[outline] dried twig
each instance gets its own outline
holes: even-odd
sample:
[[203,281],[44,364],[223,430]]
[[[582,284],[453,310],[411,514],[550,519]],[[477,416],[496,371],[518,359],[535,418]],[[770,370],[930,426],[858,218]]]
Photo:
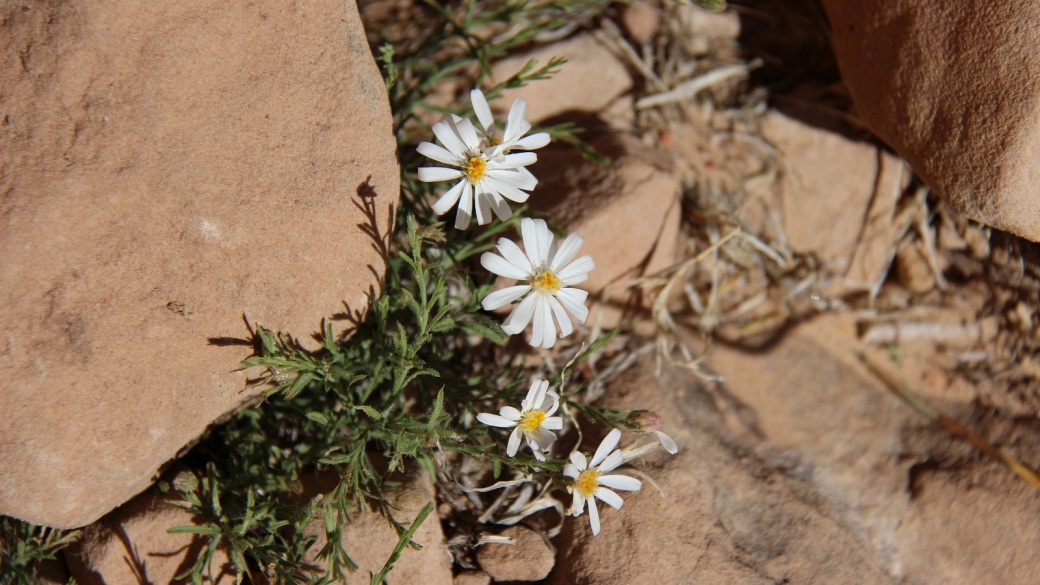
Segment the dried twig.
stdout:
[[983,439],[956,422],[942,414],[939,410],[930,405],[910,389],[907,382],[889,371],[877,361],[877,359],[856,350],[855,354],[874,374],[880,378],[891,391],[925,417],[936,422],[958,437],[970,443],[983,453],[1006,466],[1012,472],[1035,487],[1040,488],[1040,478],[1035,471],[1026,466],[1002,449],[991,445]]
[[688,100],[700,92],[714,85],[733,78],[746,77],[759,61],[746,64],[740,64],[721,67],[683,83],[673,89],[644,97],[637,101],[635,105],[637,110]]

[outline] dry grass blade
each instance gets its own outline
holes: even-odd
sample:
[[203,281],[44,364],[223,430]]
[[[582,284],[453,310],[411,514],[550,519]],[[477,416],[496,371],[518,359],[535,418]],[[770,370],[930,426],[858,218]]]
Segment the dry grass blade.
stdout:
[[683,83],[671,90],[646,96],[635,103],[636,110],[640,110],[662,105],[688,100],[694,97],[703,90],[730,79],[746,77],[756,65],[756,61],[748,64],[740,64],[721,67]]
[[1010,471],[1035,487],[1040,488],[1040,476],[1033,470],[1023,464],[1002,449],[993,446],[955,421],[947,417],[925,401],[910,389],[906,381],[898,377],[889,371],[873,357],[857,351],[856,356],[879,378],[884,382],[887,388],[925,417],[938,423],[954,435],[970,443],[989,457],[1004,464]]

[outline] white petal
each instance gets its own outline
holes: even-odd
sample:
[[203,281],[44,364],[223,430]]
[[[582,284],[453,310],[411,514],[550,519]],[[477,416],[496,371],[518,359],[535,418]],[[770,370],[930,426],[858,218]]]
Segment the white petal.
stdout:
[[503,406],[500,410],[499,414],[504,418],[511,421],[518,421],[521,419],[522,415],[520,411],[514,407],[510,406]]
[[565,312],[563,307],[555,297],[548,297],[549,304],[556,318],[560,330],[559,337],[563,338],[567,336],[573,331],[573,327],[570,316]]
[[[546,295],[538,294],[539,300],[535,313],[533,333],[531,345],[535,347],[540,347],[548,349],[554,347],[557,337],[557,332],[552,317],[552,313],[549,301],[552,298]],[[535,336],[539,330],[540,334],[537,342]]]
[[517,169],[488,169],[487,176],[511,185],[519,189],[526,190],[532,190],[537,186],[538,180],[525,168],[522,167]]
[[463,191],[460,197],[460,201],[458,206],[456,219],[455,228],[460,230],[468,228],[472,217],[473,201],[473,190],[472,186],[467,179],[464,183]]
[[588,316],[589,312],[584,303],[588,293],[582,289],[564,288],[556,292],[556,297],[578,321],[580,323],[584,323]]
[[475,113],[481,125],[485,131],[491,131],[494,126],[494,119],[491,110],[483,93],[478,89],[473,89],[470,94],[471,102]]
[[577,478],[580,473],[577,468],[577,467],[572,464],[566,464],[563,470],[563,475],[567,477],[573,478]]
[[[534,188],[538,184],[538,180],[526,167],[522,167],[515,170],[524,178],[524,180],[532,184],[532,187],[526,189],[530,190]],[[521,188],[525,188],[520,185],[516,185]]]
[[446,120],[436,123],[431,127],[435,135],[448,150],[460,160],[466,159],[466,147],[454,129],[454,123],[450,122]]
[[442,163],[454,166],[462,166],[463,162],[455,155],[445,148],[429,142],[421,142],[417,148],[417,152],[427,157]]
[[486,181],[500,194],[510,200],[519,203],[524,203],[529,198],[530,194],[512,185],[489,176],[482,180],[482,182]]
[[598,469],[601,473],[605,473],[611,471],[617,467],[624,463],[624,457],[620,450],[616,450],[608,455],[599,466]]
[[418,177],[420,181],[427,182],[436,182],[457,179],[463,176],[462,170],[442,167],[420,167],[418,170]]
[[521,403],[524,410],[529,410],[536,405],[536,398],[544,392],[541,389],[541,379],[534,379],[525,398]]
[[[558,409],[559,399],[555,392],[546,391],[542,394],[540,403],[538,404],[537,409],[545,412],[547,416],[551,415],[550,411],[555,412],[556,407]],[[548,381],[544,382],[546,390],[548,387]]]
[[520,333],[526,328],[534,313],[536,305],[536,297],[533,295],[529,295],[515,308],[502,325],[502,329],[508,334],[513,335]]
[[481,181],[476,189],[475,195],[476,213],[477,221],[478,225],[485,225],[491,221],[491,212],[489,199],[489,195],[484,191],[483,186],[484,181]]
[[570,233],[560,245],[557,253],[554,257],[551,266],[552,270],[558,273],[562,267],[571,261],[580,249],[583,244],[583,237],[577,233]]
[[670,436],[660,431],[654,431],[658,438],[661,444],[667,452],[673,455],[678,452],[678,446]]
[[583,453],[576,451],[574,451],[570,454],[569,459],[579,472],[587,469],[587,460]]
[[597,479],[601,485],[626,491],[640,491],[641,487],[641,482],[634,478],[622,475],[602,475]]
[[587,500],[589,508],[590,523],[594,537],[600,533],[600,521],[597,506],[595,502],[595,499],[590,497]]
[[546,333],[543,339],[543,348],[552,348],[555,344],[557,337],[557,329],[552,316],[552,308],[551,303],[554,299],[550,296],[545,296],[546,303],[545,301],[546,308],[544,312],[545,328]]
[[459,136],[470,152],[475,152],[479,151],[480,139],[471,121],[465,118],[454,124]]
[[595,268],[595,263],[590,255],[586,255],[579,258],[556,273],[557,277],[568,286],[582,282],[587,279],[588,272]]
[[481,305],[485,311],[492,311],[501,307],[509,304],[518,299],[528,292],[531,287],[526,285],[508,287],[491,293],[482,300]]
[[528,434],[528,438],[536,443],[540,449],[545,450],[549,448],[556,440],[556,435],[550,431],[542,428],[539,428]]
[[536,235],[539,239],[539,248],[542,253],[542,261],[547,267],[551,260],[551,254],[554,250],[555,237],[544,220],[535,220],[537,228]]
[[522,437],[522,430],[517,426],[510,435],[507,447],[507,456],[511,458],[515,456],[520,446]]
[[[545,297],[539,294],[532,294],[530,297],[536,300],[534,316],[532,323],[532,336],[529,344],[534,347],[543,347],[545,337],[551,334],[555,342],[555,331],[551,332],[547,331],[545,322],[547,317],[549,317],[549,309]],[[551,326],[551,316],[550,318],[550,328]]]
[[598,487],[594,492],[595,497],[596,497],[603,501],[615,509],[621,509],[624,503],[623,499],[615,492],[605,487]]
[[520,128],[521,123],[525,121],[526,107],[526,101],[522,98],[517,98],[513,103],[508,114],[505,140],[509,141],[514,139],[519,135],[516,131]]
[[542,220],[535,220],[528,218],[521,219],[521,233],[524,244],[524,250],[532,266],[538,268],[544,265],[544,257],[543,253],[539,248],[541,240],[538,234],[538,226],[537,222]]
[[542,429],[543,428],[556,431],[562,430],[563,426],[563,417],[549,417],[545,419],[542,425]]
[[556,238],[553,236],[549,238],[546,256],[546,266],[551,268],[554,259],[557,252],[557,243]]
[[570,515],[574,516],[578,516],[582,514],[584,510],[584,506],[585,500],[579,494],[577,490],[574,490],[573,494],[573,498],[571,507],[569,511]]
[[546,459],[545,455],[539,450],[532,446],[531,448],[534,456],[538,461],[545,461]]
[[[550,416],[555,413],[559,406],[559,399],[558,395],[554,392],[549,392],[543,402],[543,406],[542,410],[546,413],[546,416]],[[544,405],[548,404],[548,406]]]
[[517,280],[525,280],[529,278],[529,274],[516,267],[514,264],[499,256],[491,252],[484,252],[481,257],[481,265],[489,271],[497,275]]
[[435,214],[439,216],[448,212],[458,201],[461,194],[469,181],[463,180],[458,183],[450,189],[441,197],[436,201],[432,207]]
[[548,133],[537,133],[523,138],[515,143],[514,149],[515,148],[526,150],[532,150],[541,148],[549,144],[551,138]]
[[[505,221],[512,217],[512,211],[509,205],[504,201],[501,193],[496,189],[495,191],[491,191],[491,207],[493,212],[501,221]],[[484,182],[490,182],[490,179],[486,178]]]
[[503,257],[517,268],[530,276],[533,270],[529,260],[521,249],[512,241],[505,238],[499,238],[497,245],[497,249]]
[[489,162],[488,166],[497,169],[513,169],[534,164],[537,160],[537,154],[532,152],[522,152],[505,155],[500,161]]
[[595,467],[607,457],[616,447],[621,437],[621,431],[615,428],[611,430],[601,442],[596,451],[590,463],[590,467]]
[[501,428],[508,428],[515,427],[517,423],[516,422],[505,418],[501,416],[487,413],[479,413],[476,418],[480,422],[489,426]]
[[531,128],[531,124],[527,120],[523,120],[513,128],[507,125],[503,142],[497,147],[497,154],[507,154],[514,150],[517,144],[522,138]]

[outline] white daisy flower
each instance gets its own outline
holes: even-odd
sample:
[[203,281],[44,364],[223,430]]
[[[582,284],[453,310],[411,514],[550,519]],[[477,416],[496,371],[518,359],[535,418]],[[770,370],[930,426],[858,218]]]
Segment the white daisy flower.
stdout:
[[597,449],[591,461],[587,463],[584,454],[576,451],[570,454],[571,463],[565,466],[562,474],[573,479],[573,484],[567,490],[573,494],[573,501],[568,513],[574,516],[582,515],[586,501],[589,508],[590,523],[594,536],[600,532],[600,523],[595,498],[599,499],[616,509],[620,509],[624,503],[621,497],[610,488],[628,491],[640,491],[642,482],[629,476],[613,474],[605,475],[623,463],[623,457],[620,451],[615,449],[621,436],[620,430],[614,428],[603,440]]
[[585,255],[571,262],[583,243],[583,238],[577,233],[569,234],[557,250],[556,240],[543,220],[524,218],[521,222],[521,232],[526,254],[512,241],[505,238],[499,239],[497,248],[501,256],[486,251],[481,258],[481,265],[494,274],[526,283],[505,288],[487,295],[481,303],[485,310],[491,311],[525,297],[502,324],[503,331],[511,335],[521,333],[534,318],[531,346],[550,348],[555,344],[557,330],[552,319],[554,315],[558,324],[561,338],[570,334],[574,330],[568,311],[582,324],[587,319],[588,311],[584,304],[588,295],[587,291],[568,287],[588,280],[588,273],[596,267],[590,255]]
[[663,425],[663,420],[661,416],[653,412],[645,410],[637,410],[630,413],[628,417],[631,424],[632,430],[644,434],[654,434],[664,449],[669,453],[673,455],[678,452],[678,446],[671,437],[660,430]]
[[504,221],[512,216],[512,210],[503,198],[519,203],[526,202],[531,190],[537,185],[537,179],[527,171],[520,172],[521,168],[536,162],[538,155],[528,152],[498,155],[491,159],[482,149],[482,141],[470,120],[450,116],[432,126],[434,133],[444,146],[422,141],[416,149],[420,154],[455,168],[437,167],[419,167],[418,178],[426,183],[462,179],[433,204],[435,215],[443,215],[458,203],[455,226],[458,230],[468,228],[475,209],[478,224],[483,225],[491,222],[492,212]]
[[524,136],[533,126],[525,119],[526,109],[526,102],[523,98],[519,98],[514,101],[508,114],[507,121],[503,137],[499,139],[491,110],[483,93],[478,89],[473,89],[470,94],[472,106],[484,133],[484,139],[486,146],[485,152],[492,160],[507,154],[512,150],[522,150],[527,151],[545,147],[550,141],[550,135],[546,133],[538,133],[528,136]]
[[548,382],[535,378],[525,400],[521,401],[521,410],[506,405],[500,409],[500,415],[481,413],[477,415],[477,420],[486,425],[503,428],[515,427],[508,440],[507,453],[509,457],[515,456],[520,446],[522,438],[526,438],[535,458],[543,462],[545,458],[543,451],[547,451],[556,439],[556,435],[552,431],[562,430],[563,418],[551,416],[558,409],[560,397],[556,392],[548,390]]

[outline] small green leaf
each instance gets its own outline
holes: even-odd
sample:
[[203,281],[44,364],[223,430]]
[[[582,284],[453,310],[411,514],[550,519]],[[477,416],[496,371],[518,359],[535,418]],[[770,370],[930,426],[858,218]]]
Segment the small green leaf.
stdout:
[[204,526],[178,526],[167,529],[167,533],[174,534],[186,533],[197,534],[219,535],[223,533],[219,527],[210,525],[206,525]]
[[727,4],[726,0],[694,0],[695,4],[699,7],[706,10],[717,12],[721,12],[727,8]]
[[434,406],[434,409],[430,416],[426,427],[427,431],[431,431],[438,426],[438,420],[440,417],[443,409],[444,397],[444,388],[442,386],[438,393]]
[[419,513],[408,529],[401,536],[390,556],[379,573],[373,576],[370,582],[371,585],[379,585],[383,583],[387,575],[399,558],[405,546],[409,544],[414,533],[434,508],[433,502],[428,502]]
[[306,416],[309,419],[322,425],[328,426],[329,422],[328,418],[322,413],[312,411],[307,413]]
[[370,418],[374,421],[378,421],[382,420],[382,416],[376,409],[371,406],[367,405],[363,405],[354,408],[361,410]]

